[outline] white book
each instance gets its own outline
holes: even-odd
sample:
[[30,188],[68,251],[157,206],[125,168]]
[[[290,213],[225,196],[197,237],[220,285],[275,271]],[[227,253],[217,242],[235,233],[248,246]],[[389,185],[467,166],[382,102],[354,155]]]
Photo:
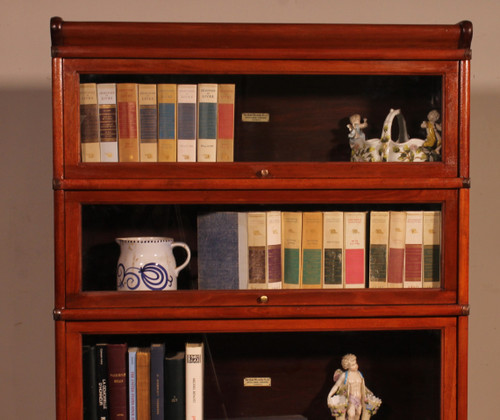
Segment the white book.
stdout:
[[186,411],[186,419],[193,420],[203,420],[203,384],[204,356],[203,343],[186,343],[185,350],[185,361]]
[[217,113],[218,91],[218,85],[211,83],[203,83],[198,85],[198,125],[197,148],[197,160],[200,162],[216,162],[217,127]]
[[191,84],[178,84],[177,107],[177,133],[178,137],[177,146],[177,162],[196,162],[197,115],[196,109],[197,103],[197,85]]
[[344,288],[343,273],[344,234],[344,216],[342,211],[328,211],[323,213],[323,288]]
[[282,267],[281,260],[282,254],[281,250],[282,246],[281,235],[281,211],[268,211],[266,219],[267,232],[266,235],[267,244],[266,249],[266,282],[269,289],[282,289]]
[[403,283],[403,287],[408,288],[423,288],[423,211],[406,211],[406,225],[405,248],[405,263]]

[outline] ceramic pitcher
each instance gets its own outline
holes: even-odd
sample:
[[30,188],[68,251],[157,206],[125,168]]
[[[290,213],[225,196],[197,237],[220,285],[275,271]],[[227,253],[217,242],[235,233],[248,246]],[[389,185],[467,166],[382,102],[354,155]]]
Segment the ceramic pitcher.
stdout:
[[[163,237],[129,237],[127,238],[117,238],[116,241],[120,246],[120,255],[117,267],[117,290],[122,291],[149,290],[176,290],[178,273],[187,266],[191,257],[191,253],[187,244],[180,242],[174,242],[173,238]],[[187,255],[185,260],[181,265],[177,266],[172,250],[174,247],[181,247],[185,249]]]

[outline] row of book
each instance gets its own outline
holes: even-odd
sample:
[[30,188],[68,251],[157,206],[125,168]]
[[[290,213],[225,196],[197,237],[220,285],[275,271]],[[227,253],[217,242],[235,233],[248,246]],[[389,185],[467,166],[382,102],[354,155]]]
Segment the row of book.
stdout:
[[165,420],[203,420],[203,379],[204,357],[203,343],[186,343],[184,351],[166,352],[164,343],[155,343],[145,347],[133,347],[125,343],[111,344],[84,345],[82,349],[83,369],[84,420]]
[[234,119],[235,85],[207,83],[193,84],[87,83],[80,83],[80,126],[81,158],[83,162],[229,162],[234,161]]
[[198,216],[198,289],[270,289],[295,288],[439,288],[441,284],[441,211],[387,211],[353,212],[331,211],[299,212],[274,211],[256,212],[212,212]]

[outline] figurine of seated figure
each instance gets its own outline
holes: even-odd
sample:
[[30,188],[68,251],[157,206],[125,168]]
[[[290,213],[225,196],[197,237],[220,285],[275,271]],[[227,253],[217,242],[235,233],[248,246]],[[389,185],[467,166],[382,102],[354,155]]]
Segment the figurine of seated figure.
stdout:
[[426,129],[426,139],[422,146],[432,149],[439,149],[441,145],[441,137],[440,132],[442,128],[437,122],[441,116],[437,110],[431,110],[427,116],[428,121],[423,121],[420,127]]
[[362,130],[368,126],[367,122],[367,118],[363,118],[363,123],[361,123],[361,118],[360,114],[354,114],[350,116],[350,124],[347,124],[347,128],[350,130],[348,136],[350,140],[351,144],[358,142],[364,142],[365,138],[365,134]]
[[339,369],[335,372],[334,377],[335,383],[328,395],[327,402],[333,417],[343,420],[353,420],[368,419],[375,414],[381,404],[381,400],[375,397],[371,391],[366,388],[363,376],[359,371],[356,356],[352,354],[348,354],[343,357],[341,364],[344,371]]

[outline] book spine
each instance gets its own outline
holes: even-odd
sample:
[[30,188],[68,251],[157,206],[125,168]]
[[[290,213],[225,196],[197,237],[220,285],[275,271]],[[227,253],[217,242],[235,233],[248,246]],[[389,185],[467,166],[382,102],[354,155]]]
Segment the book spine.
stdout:
[[82,83],[80,86],[80,133],[81,155],[81,162],[100,162],[99,126],[99,121],[97,95],[97,88],[95,83]]
[[99,115],[100,147],[101,159],[102,162],[118,162],[118,145],[117,138],[118,134],[117,119],[116,83],[97,84],[98,105]]
[[165,347],[164,343],[153,343],[151,346],[151,368],[150,373],[151,395],[151,420],[164,420],[164,369]]
[[186,343],[185,356],[185,372],[186,376],[185,381],[186,388],[185,392],[186,398],[186,419],[193,420],[203,420],[203,372],[204,366],[203,343]]
[[139,132],[140,154],[140,162],[157,162],[158,160],[157,152],[158,148],[158,135],[157,131],[158,127],[157,117],[158,119],[157,102],[157,88],[155,84],[138,84],[138,91],[139,115]]
[[[198,287],[200,290],[215,289],[239,289],[239,259],[240,249],[239,237],[240,235],[239,216],[237,212],[213,212],[198,215],[197,223],[198,227],[197,231],[198,243]],[[245,252],[247,251],[247,244],[245,243]]]
[[389,240],[389,212],[385,211],[375,211],[370,213],[370,233],[369,256],[369,288],[387,288],[387,267]]
[[177,119],[176,115],[177,103],[177,84],[158,84],[158,162],[177,162]]
[[150,369],[151,357],[149,348],[139,348],[137,352],[136,368],[137,388],[137,420],[149,420],[151,416],[151,407],[150,403],[151,399],[150,390],[151,390],[150,377]]
[[282,257],[283,265],[283,288],[299,288],[301,283],[301,258],[302,236],[302,212],[282,212],[282,243],[283,253]]
[[318,288],[322,287],[322,266],[323,232],[323,216],[321,212],[304,212],[303,215],[302,253],[302,288]]
[[130,347],[128,350],[128,388],[129,416],[129,420],[137,420],[137,355],[138,347]]
[[389,288],[399,288],[403,287],[404,269],[405,233],[406,233],[406,212],[390,211],[389,243],[388,266],[388,276],[387,283]]
[[261,289],[266,288],[266,233],[267,231],[266,212],[248,212],[248,263],[249,267],[248,288],[251,289]]
[[127,345],[123,343],[119,344],[108,344],[107,347],[108,371],[109,389],[109,404],[110,420],[120,420],[127,419],[128,412],[127,407]]
[[185,352],[181,351],[174,354],[165,356],[165,418],[169,420],[186,420],[185,413],[185,387]]
[[217,161],[222,162],[234,162],[234,119],[235,97],[235,84],[220,84],[218,89],[217,140],[216,152],[217,154]]
[[178,85],[177,100],[178,98],[177,112],[177,132],[178,136],[177,149],[177,158],[178,162],[196,162],[196,146],[197,120],[196,116],[197,96],[197,85],[186,85],[182,84]]
[[249,276],[248,245],[248,216],[246,212],[238,212],[238,280],[238,289],[243,290],[248,289]]
[[269,289],[282,289],[282,262],[281,255],[282,257],[281,228],[281,211],[269,211],[266,215],[266,282]]
[[423,266],[424,273],[423,278],[423,288],[441,288],[441,212],[439,211],[424,211],[423,257],[424,261]]
[[337,211],[330,211],[324,212],[323,217],[323,279],[323,288],[344,288],[343,275],[344,231],[343,212]]
[[346,212],[344,215],[344,239],[345,243],[344,266],[345,288],[362,288],[366,287],[365,282],[365,257],[366,235],[366,212]]
[[207,84],[203,83],[198,85],[198,126],[197,149],[197,160],[200,162],[216,162],[217,129],[217,112],[218,90],[218,84]]
[[98,420],[106,420],[109,418],[108,403],[108,371],[107,357],[106,344],[97,344],[96,346],[97,368],[96,372],[98,388]]
[[98,394],[96,372],[96,350],[95,346],[85,345],[82,348],[82,363],[83,385],[83,402],[84,420],[98,420]]
[[423,211],[408,211],[406,215],[405,254],[405,257],[403,287],[408,288],[423,288],[423,269],[422,265],[423,261]]
[[138,85],[134,83],[119,83],[117,86],[117,94],[118,132],[118,145],[119,151],[118,156],[120,162],[139,162],[139,152],[138,109]]

